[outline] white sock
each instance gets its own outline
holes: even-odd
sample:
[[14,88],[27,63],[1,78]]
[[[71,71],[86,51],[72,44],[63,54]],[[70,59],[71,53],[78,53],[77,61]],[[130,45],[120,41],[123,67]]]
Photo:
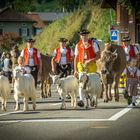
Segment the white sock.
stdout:
[[79,87],[79,96],[80,100],[83,100],[83,89]]
[[132,103],[135,103],[136,101],[136,97],[134,96],[132,96]]

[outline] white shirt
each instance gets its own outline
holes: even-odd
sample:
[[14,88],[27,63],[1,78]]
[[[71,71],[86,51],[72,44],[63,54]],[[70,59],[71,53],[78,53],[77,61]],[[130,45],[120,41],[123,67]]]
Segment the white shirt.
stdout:
[[[33,48],[28,48],[29,58],[28,66],[29,65],[30,66],[34,66],[33,53]],[[37,57],[40,59],[41,58],[40,53],[37,49]],[[20,56],[24,57],[24,51],[23,49]]]
[[6,72],[11,71],[13,69],[9,68],[13,65],[9,62],[12,61],[8,58],[5,58],[3,62],[4,66],[3,65],[3,70]]
[[[93,49],[95,53],[99,52],[100,50],[99,51],[99,47],[97,43],[97,42],[94,41],[93,45]],[[78,54],[78,49],[76,44],[75,51],[75,56],[79,55]],[[86,53],[85,52],[84,59],[88,58],[87,57]],[[84,44],[85,49],[87,46],[87,44]]]
[[[66,59],[66,50],[67,50],[65,46],[64,48],[62,47],[61,46],[60,51],[61,55],[60,62],[61,65],[66,64],[67,64]],[[56,54],[56,50],[55,48],[53,55],[55,58]],[[74,54],[71,48],[71,56],[74,56]]]
[[[126,59],[128,62],[130,58],[129,53],[130,49],[130,45],[126,47],[124,47],[124,50],[126,55]],[[135,47],[134,46],[134,51],[136,55],[139,53],[138,49]]]
[[[128,70],[131,74],[131,72],[134,73],[136,72],[137,69],[136,77],[137,75],[139,78],[140,74],[140,70],[136,67],[134,67],[128,66]],[[127,69],[125,69],[124,72],[125,75],[127,75]]]

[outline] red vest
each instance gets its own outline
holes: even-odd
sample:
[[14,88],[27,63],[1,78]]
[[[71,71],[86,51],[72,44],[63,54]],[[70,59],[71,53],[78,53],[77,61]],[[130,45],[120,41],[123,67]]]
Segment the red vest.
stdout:
[[129,54],[130,58],[137,56],[135,54],[134,46],[132,45],[130,45],[130,49]]
[[[70,64],[71,62],[71,49],[70,48],[66,48],[66,60],[67,64]],[[59,63],[61,58],[61,56],[60,47],[59,47],[57,48],[56,49],[56,54],[55,59],[56,63]]]
[[[28,47],[24,48],[24,61],[25,65],[28,65],[29,57],[28,48],[26,48]],[[38,65],[39,63],[39,61],[37,55],[37,49],[35,48],[33,48],[33,55],[34,65]]]
[[84,54],[86,51],[87,59],[88,60],[92,59],[96,57],[96,55],[93,48],[93,41],[89,40],[88,41],[88,46],[85,48],[83,45],[83,44],[82,40],[80,40],[77,45],[78,53],[78,61],[82,63],[84,63]]

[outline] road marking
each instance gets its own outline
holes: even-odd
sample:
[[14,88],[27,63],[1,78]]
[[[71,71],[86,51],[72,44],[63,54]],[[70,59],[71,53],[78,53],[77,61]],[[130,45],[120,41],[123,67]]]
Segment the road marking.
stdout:
[[55,106],[63,104],[61,103],[57,103],[53,104],[51,104],[49,105]]
[[[121,117],[135,107],[131,106],[133,105],[131,104],[126,108],[125,108],[111,117],[107,120],[115,121],[119,119]],[[137,100],[136,107],[140,102],[140,97],[139,96]]]
[[[101,121],[99,122],[104,121],[115,121],[117,120],[132,109],[135,108],[131,105],[130,105],[126,108],[125,108],[119,112],[112,116],[108,119],[52,119],[54,118],[50,119],[34,119],[30,120],[29,118],[29,120],[25,119],[21,120],[23,119],[15,120],[10,120],[0,121],[0,125],[2,123],[19,123],[17,122],[24,123],[39,122],[94,122]],[[17,114],[22,112],[24,111],[17,111],[15,112],[11,112],[0,114],[0,116],[3,116],[13,114]],[[136,107],[140,102],[140,95],[137,100]],[[53,104],[53,105],[57,105],[61,103],[55,103],[57,104]]]
[[16,114],[24,112],[22,111],[15,111],[13,112],[9,112],[1,114],[0,115],[0,116],[4,116],[12,114]]
[[35,119],[29,120],[23,119],[25,120],[12,120],[4,121],[0,121],[0,125],[2,123],[18,123],[16,122],[25,123],[40,122],[89,122],[93,121],[91,122],[96,121],[111,121],[107,119],[55,119],[51,118],[53,119]]

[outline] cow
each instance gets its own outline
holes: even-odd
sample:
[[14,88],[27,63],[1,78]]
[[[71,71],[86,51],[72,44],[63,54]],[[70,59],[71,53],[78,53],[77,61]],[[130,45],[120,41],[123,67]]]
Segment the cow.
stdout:
[[48,55],[41,54],[42,64],[42,74],[40,75],[41,87],[41,94],[42,98],[48,98],[46,97],[51,96],[51,79],[49,73],[53,72],[51,70],[51,62],[52,56]]
[[[97,61],[97,65],[98,71],[101,75],[101,79],[103,84],[104,90],[104,91],[106,94],[106,99],[103,101],[108,102],[110,100],[112,100],[111,92],[111,88],[114,81],[114,89],[115,97],[115,101],[119,101],[119,92],[118,88],[119,80],[124,69],[125,69],[126,65],[126,56],[124,51],[122,47],[118,45],[108,43],[108,44],[105,45],[105,49],[104,50],[101,54],[101,58]],[[108,85],[109,87],[109,96],[108,93]]]

